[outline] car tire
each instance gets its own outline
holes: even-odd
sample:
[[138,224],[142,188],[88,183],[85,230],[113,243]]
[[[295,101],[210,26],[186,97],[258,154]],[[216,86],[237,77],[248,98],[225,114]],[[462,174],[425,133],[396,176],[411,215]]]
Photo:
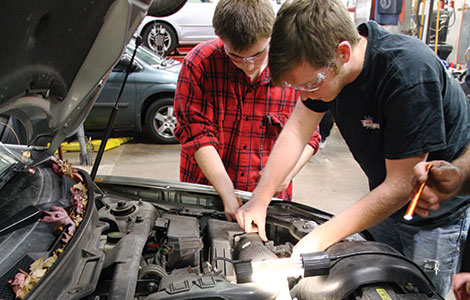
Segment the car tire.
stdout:
[[166,56],[170,55],[172,51],[176,48],[177,44],[177,38],[175,30],[171,26],[167,24],[162,22],[155,21],[148,24],[142,33],[142,37],[144,41],[144,45],[150,49],[158,55],[162,55]]
[[162,144],[167,144],[178,143],[174,135],[174,130],[176,126],[176,118],[174,114],[174,102],[172,98],[163,98],[156,101],[149,106],[146,112],[145,117],[145,127],[147,132],[152,139],[156,142]]
[[148,15],[156,17],[163,17],[168,16],[175,13],[180,9],[184,6],[183,5],[188,1],[186,0],[153,0],[150,7],[148,11]]

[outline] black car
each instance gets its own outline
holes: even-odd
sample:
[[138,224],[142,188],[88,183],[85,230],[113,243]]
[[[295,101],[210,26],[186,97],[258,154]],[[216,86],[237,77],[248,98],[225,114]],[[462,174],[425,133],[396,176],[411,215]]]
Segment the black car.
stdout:
[[[0,53],[0,114],[14,117],[24,128],[27,145],[0,144],[0,299],[52,299],[129,299],[290,299],[290,291],[299,290],[305,299],[440,299],[426,275],[413,263],[388,246],[370,240],[367,232],[351,236],[321,252],[304,255],[301,261],[290,258],[294,243],[332,216],[316,209],[295,203],[272,200],[267,213],[267,234],[270,241],[264,244],[257,234],[246,234],[236,223],[226,221],[221,199],[212,187],[185,183],[116,176],[93,176],[58,159],[53,155],[63,140],[72,135],[83,122],[96,101],[112,69],[118,62],[132,34],[150,6],[150,1],[120,0],[113,1],[59,0],[36,0],[27,2],[4,1],[0,10],[1,35],[4,39]],[[250,198],[251,193],[236,191],[244,202]],[[41,138],[50,141],[49,147],[37,146]]]

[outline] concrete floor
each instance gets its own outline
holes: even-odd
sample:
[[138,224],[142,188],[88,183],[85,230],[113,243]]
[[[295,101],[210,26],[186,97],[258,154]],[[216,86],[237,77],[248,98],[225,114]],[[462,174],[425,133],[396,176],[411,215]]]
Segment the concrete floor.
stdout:
[[[334,126],[324,148],[314,155],[294,179],[294,201],[314,207],[333,214],[340,212],[358,200],[368,192],[367,178],[353,158],[347,146],[339,133],[338,129]],[[105,175],[119,175],[179,181],[179,167],[180,145],[158,145],[145,138],[139,138],[115,148],[105,151],[97,173]],[[76,167],[91,171],[92,166],[80,166],[79,152],[65,152],[64,157]],[[451,292],[447,295],[446,300],[455,300]],[[92,153],[91,157],[94,163],[96,153]]]
[[[359,199],[368,191],[367,180],[357,163],[353,159],[346,145],[340,135],[335,126],[324,148],[314,155],[294,179],[294,201],[315,207],[322,210],[335,214]],[[158,145],[145,138],[139,138],[113,149],[105,151],[97,173],[105,175],[119,175],[172,180],[179,181],[179,167],[180,145]],[[68,159],[74,166],[91,171],[91,166],[80,166],[79,152],[64,152],[64,159]],[[92,153],[92,161],[94,162],[96,153]]]

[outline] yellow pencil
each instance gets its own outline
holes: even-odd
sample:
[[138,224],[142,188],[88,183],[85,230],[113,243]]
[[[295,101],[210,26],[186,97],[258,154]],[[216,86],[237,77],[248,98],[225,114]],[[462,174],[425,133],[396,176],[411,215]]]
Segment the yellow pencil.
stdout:
[[[426,183],[426,181],[425,181],[421,183],[417,192],[414,196],[409,205],[405,215],[404,214],[404,219],[409,220],[411,220],[413,217],[414,212],[416,208],[418,201],[421,196],[423,190]],[[426,166],[426,174],[428,174],[431,167],[431,165],[429,162]]]

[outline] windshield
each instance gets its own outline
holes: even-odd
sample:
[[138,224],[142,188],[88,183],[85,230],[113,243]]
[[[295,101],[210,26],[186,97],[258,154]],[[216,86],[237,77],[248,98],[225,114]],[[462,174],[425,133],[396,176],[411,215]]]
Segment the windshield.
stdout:
[[2,173],[7,169],[9,169],[11,165],[12,165],[17,162],[12,158],[6,155],[4,154],[6,153],[0,153],[0,174],[4,174]]
[[19,162],[15,157],[16,155],[7,148],[4,144],[0,143],[0,174],[3,174],[4,171],[8,169],[13,165]]
[[[164,58],[158,56],[142,47],[139,47],[137,50],[136,56],[146,63],[153,66],[156,65],[160,65],[164,62]],[[134,51],[134,45],[129,44],[127,48],[131,53]]]
[[25,156],[23,151],[18,147],[10,147],[0,142],[0,190],[4,184],[8,181],[13,174],[11,171],[14,166],[20,164],[25,164],[31,162],[31,160]]

